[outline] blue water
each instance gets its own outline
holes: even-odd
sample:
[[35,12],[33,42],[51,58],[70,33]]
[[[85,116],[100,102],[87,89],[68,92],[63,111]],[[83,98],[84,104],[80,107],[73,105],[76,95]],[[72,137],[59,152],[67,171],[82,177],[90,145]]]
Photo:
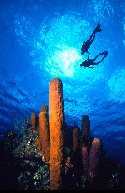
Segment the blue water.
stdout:
[[[108,154],[125,164],[125,0],[35,0],[0,0],[0,134],[2,138],[3,132],[14,127],[18,121],[24,120],[30,116],[32,112],[39,112],[43,104],[48,104],[49,98],[48,94],[49,86],[49,81],[53,78],[60,77],[63,82],[64,92],[64,99],[66,122],[73,125],[74,120],[81,128],[81,119],[84,114],[89,115],[91,123],[91,132],[93,136],[100,137]],[[87,40],[96,26],[98,22],[101,24],[102,32],[97,34],[93,43],[89,50],[92,58],[104,50],[108,50],[109,53],[105,60],[93,69],[86,68],[82,68],[78,65],[87,58],[87,55],[81,56],[81,48],[83,41]]]

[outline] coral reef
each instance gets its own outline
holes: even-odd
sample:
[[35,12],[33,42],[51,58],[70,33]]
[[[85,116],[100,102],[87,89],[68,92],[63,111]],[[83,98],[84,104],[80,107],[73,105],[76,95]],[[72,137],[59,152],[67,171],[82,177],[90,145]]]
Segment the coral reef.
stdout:
[[43,105],[39,114],[39,120],[34,112],[29,119],[23,123],[19,122],[17,126],[18,130],[14,130],[6,133],[4,136],[4,140],[0,142],[0,189],[37,190],[61,190],[59,189],[68,190],[118,190],[125,189],[124,179],[125,177],[125,168],[121,167],[119,163],[115,162],[105,154],[102,144],[101,139],[92,137],[90,133],[90,122],[88,114],[82,116],[81,134],[77,125],[72,126],[65,123],[64,118],[63,88],[62,81],[58,77],[50,81],[49,96],[49,114],[47,105]]

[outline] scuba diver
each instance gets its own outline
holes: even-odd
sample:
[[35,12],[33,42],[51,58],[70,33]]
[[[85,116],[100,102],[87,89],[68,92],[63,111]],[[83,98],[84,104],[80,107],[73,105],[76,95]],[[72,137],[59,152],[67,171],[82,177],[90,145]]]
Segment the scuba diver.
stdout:
[[[103,51],[105,52],[102,52],[99,54],[93,59],[89,59],[89,55],[88,54],[88,59],[82,62],[83,63],[79,65],[82,67],[83,66],[84,67],[93,68],[95,68],[90,66],[93,65],[97,65],[102,62],[107,55],[108,55],[108,51]],[[102,59],[100,61],[96,62],[94,62],[100,55],[104,55]]]
[[93,31],[89,39],[90,40],[84,41],[86,42],[83,42],[81,50],[81,54],[82,56],[85,52],[89,54],[90,54],[88,51],[88,50],[93,42],[95,37],[95,35],[97,32],[101,32],[103,30],[100,28],[100,24],[97,25],[97,26]]

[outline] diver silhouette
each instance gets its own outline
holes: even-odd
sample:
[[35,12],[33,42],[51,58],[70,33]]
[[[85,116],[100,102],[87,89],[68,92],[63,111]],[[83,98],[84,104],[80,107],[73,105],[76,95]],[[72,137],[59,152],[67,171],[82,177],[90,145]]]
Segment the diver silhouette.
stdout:
[[102,30],[99,23],[98,25],[97,25],[97,26],[93,31],[90,37],[87,41],[83,42],[81,50],[81,54],[82,56],[85,52],[89,54],[90,54],[88,51],[88,50],[93,42],[95,38],[95,34],[98,32],[101,32]]
[[[93,68],[95,68],[90,66],[93,65],[97,65],[102,62],[107,55],[108,55],[108,51],[103,51],[105,52],[102,52],[99,54],[93,59],[89,59],[89,55],[88,54],[88,59],[82,62],[83,63],[79,65],[82,67],[83,66],[84,67]],[[96,62],[94,62],[100,55],[104,55],[102,59],[100,61]]]

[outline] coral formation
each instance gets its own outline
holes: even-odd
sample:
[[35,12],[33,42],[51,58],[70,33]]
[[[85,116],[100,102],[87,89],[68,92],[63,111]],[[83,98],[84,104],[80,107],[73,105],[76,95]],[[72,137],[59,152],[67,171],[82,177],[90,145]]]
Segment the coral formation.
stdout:
[[88,176],[89,160],[89,151],[87,146],[83,143],[82,148],[82,161],[84,169],[84,173],[83,171],[85,177],[87,178]]
[[49,120],[48,111],[48,107],[45,105],[43,105],[41,109],[41,112],[39,114],[39,139],[41,154],[43,155],[46,162],[49,162],[50,156],[50,146],[49,131]]
[[64,144],[63,140],[64,118],[64,111],[63,92],[63,86],[62,81],[58,78],[54,78],[56,79],[51,80],[50,84],[49,93],[49,104],[50,116],[49,120],[50,128],[50,189],[53,190],[57,190],[61,188],[62,178],[63,160],[63,152]]
[[81,126],[83,133],[83,135],[86,135],[90,133],[90,123],[89,116],[87,115],[83,115],[82,118],[82,126]]
[[32,113],[30,121],[31,121],[32,128],[35,129],[36,129],[37,123],[37,117],[35,113]]
[[[76,125],[70,126],[64,122],[64,113],[63,90],[63,86],[62,82],[58,77],[50,81],[49,96],[49,115],[48,112],[48,106],[43,105],[39,114],[39,124],[35,113],[32,114],[30,119],[23,124],[18,123],[18,129],[21,133],[17,135],[16,131],[8,133],[4,137],[4,142],[0,142],[1,147],[0,150],[0,172],[0,188],[8,189],[11,188],[29,190],[59,190],[61,189],[66,190],[93,189],[116,189],[125,188],[124,185],[125,170],[111,160],[107,158],[105,153],[103,150],[101,140],[98,138],[93,138],[90,133],[90,123],[88,115],[82,115],[81,135],[79,129]],[[7,183],[9,187],[5,187]],[[12,171],[14,175],[12,178]]]
[[97,169],[99,162],[99,158],[101,153],[101,149],[100,145],[101,143],[99,138],[94,138],[92,144],[90,151],[90,157],[88,173],[88,177],[90,181],[97,175]]
[[74,128],[73,131],[73,151],[75,152],[78,146],[79,136],[79,132],[78,128]]

